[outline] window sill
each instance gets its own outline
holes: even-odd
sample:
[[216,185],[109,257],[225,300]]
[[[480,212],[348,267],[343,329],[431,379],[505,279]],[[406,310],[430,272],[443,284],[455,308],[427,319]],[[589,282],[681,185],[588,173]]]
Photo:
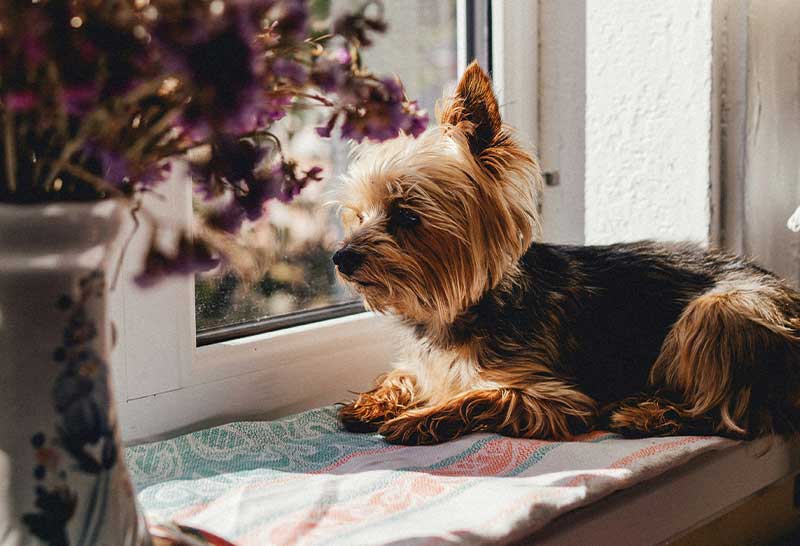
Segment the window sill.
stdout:
[[390,319],[366,312],[358,314],[218,343],[197,348],[187,369],[182,370],[181,387],[157,394],[129,399],[120,405],[120,419],[123,440],[127,443],[138,443],[229,421],[253,418],[274,418],[352,398],[351,392],[370,388],[376,376],[389,369],[392,356],[392,332]]

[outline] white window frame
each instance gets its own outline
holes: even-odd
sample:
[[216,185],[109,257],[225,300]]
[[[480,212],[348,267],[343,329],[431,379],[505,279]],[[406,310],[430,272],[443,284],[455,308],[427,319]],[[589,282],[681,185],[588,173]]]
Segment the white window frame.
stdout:
[[[131,281],[142,255],[148,231],[141,228],[125,255],[121,282],[112,295],[112,318],[117,326],[119,341],[113,356],[115,389],[119,407],[122,437],[127,443],[134,443],[233,419],[274,417],[347,399],[352,391],[370,388],[376,376],[390,368],[395,336],[391,319],[366,312],[199,347],[195,347],[194,282],[191,278],[173,278],[153,289],[139,290]],[[535,95],[537,71],[536,2],[513,0],[502,2],[482,0],[458,0],[459,74],[467,63],[464,35],[468,2],[480,4],[481,9],[490,10],[495,86],[504,105],[506,120],[531,141],[536,141],[536,101],[525,101]],[[191,189],[188,184],[168,184],[165,200],[151,200],[149,204],[160,216],[178,224],[188,222],[191,214]]]

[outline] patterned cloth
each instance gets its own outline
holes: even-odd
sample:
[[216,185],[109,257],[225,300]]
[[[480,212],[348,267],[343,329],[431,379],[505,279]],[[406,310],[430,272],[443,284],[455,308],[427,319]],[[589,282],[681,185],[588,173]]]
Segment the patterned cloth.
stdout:
[[336,421],[334,408],[322,408],[272,422],[239,422],[191,433],[170,440],[128,448],[126,454],[138,497],[151,521],[169,519],[213,532],[240,545],[300,544],[329,545],[422,544],[508,542],[528,535],[561,514],[675,467],[700,453],[733,445],[733,441],[712,437],[684,437],[626,440],[609,433],[594,432],[569,443],[514,439],[482,432],[434,447],[404,447],[388,445],[380,436],[345,433]]

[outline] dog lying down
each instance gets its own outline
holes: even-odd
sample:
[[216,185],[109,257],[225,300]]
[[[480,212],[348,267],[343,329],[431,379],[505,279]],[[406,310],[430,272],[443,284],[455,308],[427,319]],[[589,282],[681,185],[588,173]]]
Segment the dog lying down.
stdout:
[[692,245],[642,242],[604,246],[567,246],[538,243],[539,223],[536,200],[542,177],[537,162],[502,123],[489,78],[474,62],[464,73],[453,96],[440,109],[439,124],[415,139],[410,136],[359,148],[345,179],[342,207],[347,236],[333,258],[339,277],[360,293],[369,309],[396,315],[409,331],[411,349],[397,361],[396,369],[379,379],[377,387],[340,408],[339,416],[346,429],[359,432],[378,431],[391,443],[433,444],[476,431],[490,431],[520,438],[564,439],[599,427],[630,435],[716,434],[741,438],[793,431],[800,415],[800,294],[774,275],[744,259]]

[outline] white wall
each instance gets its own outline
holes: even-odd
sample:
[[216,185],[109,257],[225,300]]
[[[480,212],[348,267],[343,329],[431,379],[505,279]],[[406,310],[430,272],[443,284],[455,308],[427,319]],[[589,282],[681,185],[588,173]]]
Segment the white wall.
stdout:
[[662,0],[587,0],[586,19],[585,235],[587,244],[646,238],[707,241],[711,230],[712,80],[712,2],[705,0],[666,2]]

